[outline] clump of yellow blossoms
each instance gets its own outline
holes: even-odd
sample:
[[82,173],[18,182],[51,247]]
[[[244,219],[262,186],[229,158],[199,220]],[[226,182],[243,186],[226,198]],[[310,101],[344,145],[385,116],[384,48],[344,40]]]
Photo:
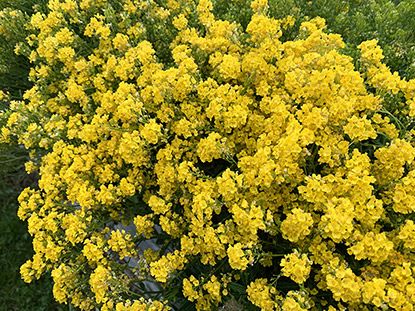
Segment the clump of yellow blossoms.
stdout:
[[55,283],[53,294],[59,302],[72,304],[84,310],[174,310],[182,308],[212,310],[236,299],[250,310],[412,310],[415,303],[415,240],[414,235],[415,191],[413,120],[415,113],[415,81],[402,80],[381,63],[382,51],[375,41],[362,42],[358,72],[350,58],[339,52],[344,46],[341,36],[325,33],[325,21],[318,18],[302,23],[299,38],[285,42],[281,38],[286,23],[268,16],[268,1],[251,1],[252,16],[246,27],[215,17],[217,2],[181,0],[159,1],[123,0],[101,1],[77,0],[49,0],[47,12],[34,13],[29,24],[32,68],[30,77],[34,84],[21,102],[14,101],[2,117],[7,121],[1,130],[3,142],[18,142],[31,150],[32,161],[25,166],[40,173],[39,188],[24,190],[20,196],[19,218],[28,222],[28,231],[33,235],[35,255],[21,267],[22,278],[28,282],[50,270]]

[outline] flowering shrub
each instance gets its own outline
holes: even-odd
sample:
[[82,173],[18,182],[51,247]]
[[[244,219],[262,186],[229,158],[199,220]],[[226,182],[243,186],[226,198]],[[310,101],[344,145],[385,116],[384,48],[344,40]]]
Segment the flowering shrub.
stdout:
[[[24,94],[24,101],[12,101],[10,110],[1,115],[7,122],[1,132],[3,142],[22,144],[31,151],[31,161],[25,164],[27,171],[40,171],[39,189],[27,188],[20,194],[19,218],[28,221],[28,230],[33,236],[34,257],[21,267],[22,278],[28,283],[50,270],[54,281],[53,295],[60,303],[70,303],[84,310],[207,310],[239,304],[249,310],[376,310],[382,309],[412,310],[415,300],[414,232],[415,190],[413,124],[415,113],[415,80],[404,80],[382,63],[382,51],[375,40],[361,42],[360,73],[355,68],[351,58],[339,52],[345,46],[340,35],[325,33],[325,20],[318,18],[302,23],[296,40],[282,40],[283,33],[293,27],[294,18],[275,19],[269,15],[267,0],[254,0],[250,5],[252,12],[245,26],[216,17],[212,1],[171,0],[167,2],[127,0],[99,1],[50,0],[45,11],[32,14],[28,38],[32,68],[29,76],[35,85]],[[143,247],[143,241],[156,241],[160,250]],[[149,290],[148,282],[159,283],[159,290]],[[134,230],[120,230],[119,223]]]

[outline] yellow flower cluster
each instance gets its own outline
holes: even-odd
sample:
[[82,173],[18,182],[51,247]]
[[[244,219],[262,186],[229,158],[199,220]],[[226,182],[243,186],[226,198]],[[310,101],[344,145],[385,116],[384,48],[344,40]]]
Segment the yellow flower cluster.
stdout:
[[[167,1],[116,0],[112,1],[49,0],[48,12],[36,12],[28,25],[34,87],[26,92],[22,102],[13,102],[10,111],[2,115],[7,121],[2,129],[2,142],[16,141],[31,150],[31,161],[26,168],[40,172],[39,189],[25,189],[20,196],[19,218],[28,221],[29,231],[34,238],[35,256],[21,267],[22,278],[28,283],[48,270],[52,272],[55,298],[62,303],[69,302],[84,310],[167,310],[181,305],[174,298],[194,304],[197,310],[210,310],[236,297],[263,310],[412,310],[415,303],[414,215],[415,211],[415,147],[412,130],[415,113],[415,81],[402,80],[381,63],[382,51],[374,40],[361,44],[360,72],[356,70],[351,58],[340,53],[345,44],[339,35],[324,33],[325,21],[319,18],[302,23],[297,40],[282,41],[282,29],[293,26],[292,19],[282,21],[269,17],[267,0],[256,0],[251,3],[253,13],[245,30],[238,23],[217,19],[214,14],[216,1],[171,0]],[[152,251],[143,246],[142,241],[156,241],[161,249]],[[160,295],[146,288],[149,282],[158,283]],[[131,229],[117,230],[119,224]]]
[[299,254],[295,252],[285,256],[281,261],[282,271],[283,275],[291,278],[295,282],[299,284],[304,283],[308,279],[311,268],[312,261],[308,259],[306,254],[299,255]]
[[267,285],[267,280],[258,278],[247,287],[248,299],[255,305],[259,307],[264,311],[271,311],[278,307],[278,304],[274,301],[277,291],[274,287]]

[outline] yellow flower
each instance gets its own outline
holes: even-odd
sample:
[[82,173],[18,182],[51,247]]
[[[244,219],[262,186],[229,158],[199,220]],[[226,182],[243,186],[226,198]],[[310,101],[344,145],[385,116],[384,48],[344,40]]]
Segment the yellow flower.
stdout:
[[181,30],[185,29],[187,26],[188,21],[184,15],[185,14],[179,14],[179,15],[173,18],[173,24],[176,29]]
[[238,79],[241,72],[241,66],[239,61],[237,57],[228,54],[223,57],[223,58],[219,68],[219,72],[223,77],[225,80],[230,79]]
[[361,57],[363,61],[371,62],[377,64],[379,63],[384,56],[383,55],[381,48],[377,45],[378,41],[376,39],[372,39],[374,40],[365,41],[361,43],[358,47],[361,51]]
[[158,260],[150,263],[151,270],[151,275],[158,281],[164,283],[170,278],[175,271],[183,269],[184,265],[188,262],[186,258],[180,254],[181,253],[177,250],[172,253],[168,253],[167,255],[163,256]]
[[167,213],[172,205],[171,203],[166,204],[166,203],[163,199],[154,195],[152,196],[151,196],[148,202],[148,204],[152,209],[155,214],[163,214]]
[[356,302],[360,300],[362,291],[361,290],[363,283],[360,278],[355,275],[350,268],[338,267],[334,274],[327,275],[326,280],[328,289],[333,293],[333,298],[337,301],[352,302],[350,303]]
[[223,139],[219,133],[214,132],[209,134],[208,138],[201,139],[197,147],[197,152],[199,157],[202,162],[210,162],[214,159],[219,159],[223,153],[221,143]]
[[248,295],[248,299],[255,305],[259,307],[264,311],[272,311],[277,309],[278,305],[273,299],[276,293],[275,288],[267,284],[267,279],[257,279],[249,284],[246,291]]
[[265,11],[267,10],[269,6],[268,5],[268,1],[266,0],[255,0],[251,2],[251,9],[255,12],[259,13],[260,12]]
[[150,144],[157,144],[162,134],[162,129],[161,125],[157,123],[155,119],[151,119],[148,123],[146,123],[140,132],[141,136]]
[[201,295],[200,291],[195,290],[194,288],[199,286],[199,282],[192,274],[189,279],[185,278],[183,281],[183,295],[190,301],[194,301],[201,297]]
[[94,269],[94,270],[90,277],[89,283],[91,287],[91,289],[95,296],[97,303],[105,302],[107,299],[106,295],[109,290],[109,282],[111,279],[110,271],[102,265],[98,265],[96,269]]
[[354,141],[355,140],[359,141],[366,140],[370,138],[374,139],[378,136],[377,135],[374,129],[371,124],[370,120],[367,120],[366,117],[360,118],[356,117],[358,116],[354,116],[349,119],[348,124],[343,127],[345,132],[350,138],[350,139]]
[[387,260],[391,254],[394,246],[393,242],[388,239],[385,232],[380,233],[368,232],[362,239],[348,249],[349,253],[354,255],[358,260],[364,259],[368,259],[375,263],[381,263]]
[[227,254],[229,259],[229,263],[232,269],[240,270],[244,270],[246,269],[249,262],[247,258],[245,258],[245,255],[242,249],[242,245],[241,243],[237,243],[234,245],[229,246],[227,250]]
[[137,234],[143,234],[146,238],[150,238],[152,236],[154,223],[151,219],[151,215],[139,216],[139,215],[134,218],[134,226],[135,224],[137,230]]
[[129,45],[128,38],[126,35],[119,33],[117,33],[115,37],[112,41],[113,41],[114,48],[118,49],[119,51],[123,52],[127,49]]
[[294,281],[299,284],[303,283],[307,280],[311,270],[312,261],[308,258],[306,254],[300,254],[296,252],[283,256],[285,257],[281,260],[281,264],[283,275],[289,277]]
[[300,209],[297,208],[292,210],[292,213],[288,215],[286,219],[281,223],[281,230],[284,237],[292,242],[296,242],[305,238],[311,232],[310,228],[313,224],[313,220],[311,214],[307,213]]

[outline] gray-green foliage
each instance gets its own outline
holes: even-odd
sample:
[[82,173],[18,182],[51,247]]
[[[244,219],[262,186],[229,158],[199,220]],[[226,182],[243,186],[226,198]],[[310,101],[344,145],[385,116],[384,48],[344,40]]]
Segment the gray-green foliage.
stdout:
[[[322,17],[326,20],[328,32],[341,34],[346,44],[346,50],[352,57],[359,57],[356,48],[362,41],[376,39],[384,52],[384,62],[390,67],[392,71],[397,71],[402,77],[415,78],[415,33],[414,29],[415,21],[415,1],[411,0],[398,1],[382,0],[373,1],[367,0],[344,0],[340,1],[336,0],[295,1],[287,0],[294,3],[298,8],[294,15],[298,22],[318,16]],[[284,1],[280,1],[272,0],[275,5],[272,5],[275,15]]]
[[[384,52],[384,61],[393,71],[397,71],[403,77],[415,79],[415,0],[398,1],[384,0],[316,0],[312,1],[294,0],[269,0],[269,15],[279,19],[291,14],[296,20],[296,25],[291,29],[284,31],[283,39],[292,40],[298,35],[299,26],[302,22],[318,16],[326,19],[327,32],[340,34],[346,43],[345,52],[356,59],[360,56],[356,47],[363,41],[377,39]],[[231,22],[236,21],[245,28],[252,14],[250,8],[250,1],[244,0],[237,1],[217,0],[214,3],[214,11],[216,15]]]

